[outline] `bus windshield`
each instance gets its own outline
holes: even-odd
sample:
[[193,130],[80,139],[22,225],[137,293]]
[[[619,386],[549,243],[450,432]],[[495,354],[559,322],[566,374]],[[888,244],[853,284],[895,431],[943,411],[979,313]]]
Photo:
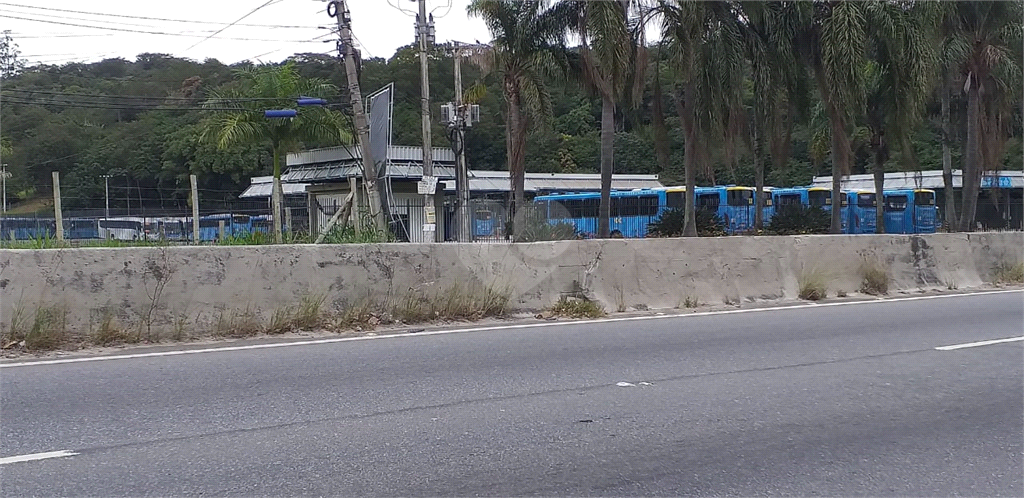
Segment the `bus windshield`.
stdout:
[[819,190],[809,191],[808,194],[809,201],[809,205],[815,207],[822,207],[830,205],[831,195],[831,191]]
[[752,205],[754,193],[752,190],[728,190],[727,200],[729,206],[745,206]]

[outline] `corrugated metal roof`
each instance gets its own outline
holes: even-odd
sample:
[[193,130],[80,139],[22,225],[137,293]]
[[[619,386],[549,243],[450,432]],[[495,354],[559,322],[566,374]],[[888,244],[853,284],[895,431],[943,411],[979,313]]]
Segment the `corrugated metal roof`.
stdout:
[[[601,187],[601,180],[598,174],[526,173],[524,180],[524,190],[528,192],[552,192],[599,191]],[[509,192],[511,188],[508,171],[470,171],[470,192]],[[612,188],[616,190],[629,190],[647,188],[663,188],[656,175],[613,175]],[[445,182],[445,189],[455,191],[455,180]]]
[[[928,189],[945,188],[941,170],[930,170],[917,172],[898,172],[885,174],[884,189],[924,188]],[[997,172],[986,173],[982,180],[982,188],[998,187],[1005,188],[1024,188],[1024,171],[999,171]],[[852,175],[841,180],[842,188],[850,190],[874,190],[873,174]],[[823,176],[813,178],[812,187],[827,187],[831,188],[832,176]],[[962,170],[953,170],[953,188],[962,188]]]
[[[362,174],[361,165],[353,161],[320,164],[313,166],[295,167],[289,168],[282,176],[282,181],[289,182],[322,182],[346,180],[351,177],[361,178]],[[391,163],[387,169],[387,174],[393,179],[418,179],[422,177],[422,165],[417,163]],[[441,179],[455,179],[455,167],[434,164],[434,175]]]
[[[354,146],[343,146],[309,150],[288,154],[286,160],[287,167],[297,167],[361,159],[361,148]],[[388,159],[394,162],[422,162],[422,147],[391,145],[388,152]],[[455,153],[449,148],[433,147],[432,152],[432,161],[455,164]]]
[[[242,198],[263,197],[269,197],[272,195],[273,183],[273,176],[266,176],[264,177],[255,177],[251,178],[251,185],[238,197]],[[285,183],[282,176],[282,190],[285,195],[299,195],[304,194],[308,184],[302,183]]]

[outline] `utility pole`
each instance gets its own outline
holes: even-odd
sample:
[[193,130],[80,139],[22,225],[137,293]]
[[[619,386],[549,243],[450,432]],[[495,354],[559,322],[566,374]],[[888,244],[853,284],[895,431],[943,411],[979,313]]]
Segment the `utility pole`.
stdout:
[[463,106],[461,67],[461,59],[462,53],[460,44],[456,41],[454,45],[455,113],[455,134],[457,177],[456,185],[457,197],[457,214],[458,242],[472,242],[470,226],[471,221],[469,208],[470,194],[468,171],[468,166],[465,159],[465,113]]
[[363,107],[351,30],[351,16],[346,4],[345,0],[335,0],[328,3],[328,15],[335,17],[340,37],[338,49],[345,62],[349,94],[353,112],[362,164],[364,187],[367,191],[367,201],[371,215],[378,230],[387,230],[382,210],[383,206],[377,184],[377,169],[371,154],[368,123]]
[[426,0],[413,0],[418,2],[419,11],[416,24],[419,41],[419,47],[421,70],[421,101],[423,148],[423,167],[422,180],[425,187],[424,207],[425,221],[423,228],[425,241],[437,241],[436,219],[434,195],[437,182],[433,172],[430,111],[429,102],[429,74],[427,48],[430,43],[429,38],[433,29],[433,18],[431,14],[428,20],[426,9]]

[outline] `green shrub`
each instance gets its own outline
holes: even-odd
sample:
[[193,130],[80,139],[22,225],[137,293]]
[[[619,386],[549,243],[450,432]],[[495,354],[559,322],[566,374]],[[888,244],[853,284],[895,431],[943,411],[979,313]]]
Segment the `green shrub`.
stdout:
[[765,229],[766,233],[773,235],[822,234],[829,234],[831,221],[830,214],[819,207],[786,206],[777,210]]
[[889,279],[888,273],[882,265],[876,262],[870,261],[864,263],[861,268],[862,279],[861,292],[871,295],[884,295],[888,293]]
[[605,309],[599,304],[592,301],[582,299],[570,298],[563,296],[555,304],[550,310],[553,315],[574,318],[597,318],[605,315]]
[[[682,237],[685,226],[685,211],[682,207],[664,212],[657,220],[648,224],[648,237]],[[698,236],[706,237],[726,235],[724,223],[716,213],[708,210],[698,209],[695,213],[695,219]]]
[[508,228],[512,230],[514,242],[530,242],[564,240],[569,240],[581,238],[581,234],[574,224],[565,222],[552,223],[548,221],[544,213],[535,207],[531,206],[519,210],[514,219],[514,223],[510,223]]
[[1024,283],[1024,263],[1013,264],[1002,262],[995,267],[993,274],[993,283],[998,284]]

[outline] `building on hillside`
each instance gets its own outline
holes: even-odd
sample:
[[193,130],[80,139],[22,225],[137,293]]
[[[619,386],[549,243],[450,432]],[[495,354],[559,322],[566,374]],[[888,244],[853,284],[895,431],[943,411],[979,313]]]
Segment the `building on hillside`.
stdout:
[[[311,233],[322,231],[355,184],[358,204],[363,213],[367,212],[365,194],[362,190],[362,169],[360,153],[358,147],[334,147],[289,154],[286,161],[287,169],[281,177],[285,185],[304,185]],[[388,162],[382,172],[379,191],[387,198],[391,223],[397,239],[405,241],[423,241],[424,196],[418,192],[417,185],[422,179],[422,147],[388,146]],[[505,214],[511,193],[508,171],[484,171],[470,170],[471,212],[476,222],[486,215],[491,224],[479,223],[480,226],[493,226],[491,237],[496,237],[503,231]],[[454,214],[455,188],[455,155],[450,149],[434,148],[432,153],[434,174],[438,179],[435,201],[437,228],[447,241],[454,239],[451,226]],[[527,173],[524,183],[528,198],[543,193],[600,191],[600,174]],[[614,175],[612,188],[618,190],[663,187],[656,175]],[[269,187],[258,191],[252,185],[245,193],[270,195]],[[480,238],[486,238],[481,231],[474,229]]]
[[[1024,229],[1024,171],[995,171],[985,173],[982,180],[977,207],[976,219],[979,229]],[[927,171],[885,173],[884,189],[900,189],[917,188],[930,189],[936,191],[936,203],[941,215],[945,210],[945,186],[941,169]],[[874,180],[871,174],[845,176],[841,181],[842,190],[863,190],[874,191]],[[962,170],[953,170],[952,186],[954,193],[954,200],[957,214],[961,212]],[[812,186],[830,188],[832,184],[832,176],[813,177]]]

